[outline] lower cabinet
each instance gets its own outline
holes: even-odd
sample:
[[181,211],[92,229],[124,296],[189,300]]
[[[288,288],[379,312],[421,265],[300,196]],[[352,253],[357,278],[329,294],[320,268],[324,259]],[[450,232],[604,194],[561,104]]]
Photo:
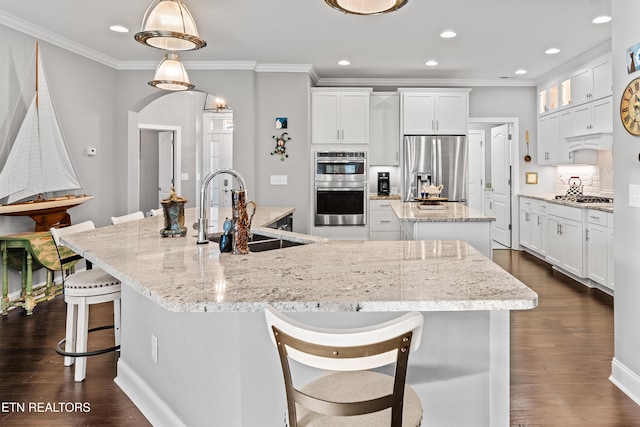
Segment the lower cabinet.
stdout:
[[566,206],[537,199],[520,196],[519,217],[520,245],[576,279],[590,287],[614,289],[614,268],[613,213],[594,209]]
[[587,240],[588,262],[588,277],[593,281],[608,288],[613,289],[613,214],[591,209],[587,209]]
[[552,264],[580,278],[586,278],[586,248],[583,216],[585,211],[579,208],[575,208],[553,204],[547,204],[547,214],[546,229],[547,243],[546,260]]
[[541,255],[546,255],[546,223],[547,217],[546,210],[547,206],[546,202],[534,199],[526,198],[520,198],[520,244],[525,247]]
[[387,200],[369,200],[369,216],[370,220],[369,225],[369,236],[370,240],[401,240],[400,233],[400,223],[390,207],[390,202]]

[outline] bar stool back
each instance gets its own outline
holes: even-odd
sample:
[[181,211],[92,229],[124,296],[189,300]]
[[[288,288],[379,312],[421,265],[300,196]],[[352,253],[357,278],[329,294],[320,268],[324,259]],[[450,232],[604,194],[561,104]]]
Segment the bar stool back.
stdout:
[[120,216],[113,216],[111,217],[111,221],[112,225],[115,225],[131,221],[143,219],[144,215],[142,211],[138,211],[132,213]]
[[[318,426],[342,426],[383,427],[419,426],[422,419],[422,406],[419,398],[413,389],[405,383],[409,352],[420,346],[424,318],[419,312],[412,312],[387,322],[363,328],[345,329],[332,329],[315,327],[301,323],[287,317],[270,305],[265,308],[265,315],[272,339],[278,350],[285,383],[289,427]],[[290,368],[289,359],[315,368],[334,372],[322,376],[299,388],[294,387]],[[395,376],[374,372],[369,370],[395,363]]]
[[[86,357],[118,350],[120,346],[120,310],[121,282],[99,268],[93,268],[87,260],[87,269],[74,272],[65,278],[63,272],[63,284],[65,300],[67,304],[66,333],[65,338],[59,342],[56,348],[56,352],[64,356],[64,366],[70,366],[75,363],[75,370],[74,377],[75,381],[83,381],[86,376]],[[95,304],[112,301],[114,305],[114,325],[104,326],[88,329],[89,305]],[[114,327],[115,345],[111,347],[87,352],[88,333]],[[50,230],[57,248],[60,246],[60,237],[67,235],[96,228],[92,220],[77,224],[62,228],[54,228]],[[60,259],[61,269],[71,260],[76,260],[83,257],[77,254],[72,257]],[[65,349],[60,348],[64,343]]]

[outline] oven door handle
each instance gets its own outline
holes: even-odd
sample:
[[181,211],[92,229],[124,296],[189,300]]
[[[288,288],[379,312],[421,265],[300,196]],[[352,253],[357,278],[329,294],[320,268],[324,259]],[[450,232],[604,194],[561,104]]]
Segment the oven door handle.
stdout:
[[323,192],[335,192],[340,191],[347,192],[360,191],[364,191],[365,187],[320,187],[316,186],[316,191]]

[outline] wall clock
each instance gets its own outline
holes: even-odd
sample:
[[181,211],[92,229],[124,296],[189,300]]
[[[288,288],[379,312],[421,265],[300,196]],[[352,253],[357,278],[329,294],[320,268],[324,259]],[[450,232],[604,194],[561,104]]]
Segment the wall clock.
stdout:
[[640,78],[636,78],[628,84],[623,93],[620,104],[620,116],[624,127],[629,133],[635,136],[640,136]]

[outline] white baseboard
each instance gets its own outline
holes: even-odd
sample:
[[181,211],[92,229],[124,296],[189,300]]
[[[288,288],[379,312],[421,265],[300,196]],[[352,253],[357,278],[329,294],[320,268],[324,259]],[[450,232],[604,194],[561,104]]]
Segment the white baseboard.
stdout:
[[640,405],[640,376],[631,370],[614,357],[612,361],[612,373],[609,380],[633,400],[636,404]]
[[113,380],[123,391],[154,427],[187,427],[179,418],[159,396],[121,359],[118,362],[117,377]]

